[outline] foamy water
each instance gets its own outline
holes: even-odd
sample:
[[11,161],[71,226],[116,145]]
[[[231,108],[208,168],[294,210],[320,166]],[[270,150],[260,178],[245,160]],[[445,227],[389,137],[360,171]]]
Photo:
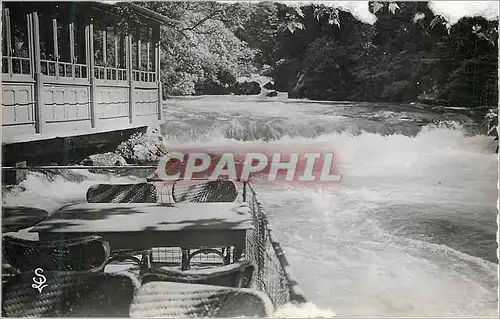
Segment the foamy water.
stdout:
[[[473,121],[465,115],[454,113],[434,114],[417,106],[399,106],[390,104],[330,103],[295,101],[280,97],[274,99],[259,97],[200,97],[169,100],[164,109],[165,123],[162,128],[169,150],[187,150],[200,149],[215,152],[283,151],[287,152],[316,151],[335,152],[337,156],[336,166],[343,177],[339,184],[328,188],[287,185],[267,185],[255,180],[254,185],[264,201],[273,226],[303,290],[312,303],[300,308],[286,307],[277,313],[275,317],[341,316],[494,316],[497,312],[496,215],[497,160],[491,137],[472,134]],[[79,178],[61,177],[51,182],[33,173],[23,184],[25,192],[3,198],[6,203],[28,203],[51,209],[67,201],[84,200],[86,189],[95,182],[109,179],[109,175],[99,175],[79,172]],[[122,177],[118,182],[136,178]]]

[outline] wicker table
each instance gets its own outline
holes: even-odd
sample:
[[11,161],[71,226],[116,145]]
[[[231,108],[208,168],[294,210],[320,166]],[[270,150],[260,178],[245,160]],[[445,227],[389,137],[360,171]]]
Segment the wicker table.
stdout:
[[192,249],[234,246],[235,250],[244,251],[247,231],[253,229],[250,210],[247,204],[223,203],[190,203],[168,204],[134,204],[84,203],[65,206],[57,211],[30,231],[37,232],[41,241],[47,241],[64,237],[78,237],[90,235],[99,235],[109,242],[112,249],[148,249],[152,247],[178,247],[186,249]]

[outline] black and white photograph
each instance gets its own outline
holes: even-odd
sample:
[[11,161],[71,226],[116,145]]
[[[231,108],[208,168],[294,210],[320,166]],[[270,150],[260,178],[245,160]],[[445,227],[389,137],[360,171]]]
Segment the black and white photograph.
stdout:
[[499,2],[488,1],[93,1],[1,1],[1,57],[2,269],[1,317],[271,317],[275,318],[394,317],[499,318],[498,179]]

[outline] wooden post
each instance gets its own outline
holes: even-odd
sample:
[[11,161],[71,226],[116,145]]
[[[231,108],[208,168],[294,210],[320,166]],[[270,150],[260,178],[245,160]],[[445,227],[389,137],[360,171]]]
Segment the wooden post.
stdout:
[[162,94],[162,85],[161,81],[158,81],[158,116],[158,120],[162,120],[162,105],[163,101]]
[[[127,50],[126,39],[122,33],[120,33],[119,36],[119,44],[120,42],[119,49],[119,54],[117,57],[117,59],[119,55],[119,58],[118,67],[127,69]],[[128,82],[128,78],[123,78],[122,76],[121,80],[123,81],[127,80]],[[127,77],[127,74],[125,74],[125,77]]]
[[158,88],[158,120],[162,120],[162,104],[163,100],[162,95],[162,87],[160,74],[161,70],[160,66],[161,66],[160,56],[161,52],[161,48],[160,35],[161,29],[157,25],[153,31],[153,42],[155,46],[154,59],[155,75]]
[[72,22],[70,22],[69,27],[70,47],[70,61],[72,65],[71,67],[72,73],[72,77],[74,80],[75,76],[75,62],[76,64],[75,57],[75,48],[74,29],[74,23]]
[[[147,36],[148,34],[146,47],[147,53],[147,57],[146,61],[147,65],[146,66],[146,71],[149,72],[151,71],[151,65],[150,67],[151,59],[151,52],[150,48],[151,40],[151,35],[150,30],[148,27],[148,31]],[[149,75],[148,73],[148,77],[147,81],[149,82]]]
[[8,8],[4,8],[5,22],[6,37],[7,53],[7,58],[8,72],[11,77],[13,73],[12,57],[13,53],[12,42],[11,28],[10,21],[10,12]]
[[104,29],[102,32],[102,40],[103,46],[102,50],[103,54],[103,64],[106,68],[107,64],[107,31],[105,26]]
[[129,122],[132,124],[134,121],[135,116],[134,105],[134,99],[135,83],[133,77],[132,79],[133,74],[132,53],[133,55],[132,48],[132,40],[131,36],[127,33],[126,40],[126,57],[127,77],[129,85]]
[[103,58],[104,76],[104,80],[108,80],[107,73],[107,31],[105,26],[102,32],[102,42],[103,48],[102,46]]
[[[139,29],[138,28],[136,32],[137,42],[137,53],[136,51],[137,56],[136,61],[137,59],[137,70],[142,70],[142,65],[141,56],[142,52],[141,34]],[[139,81],[141,81],[141,78],[139,74]]]
[[116,26],[115,25],[113,34],[114,38],[114,58],[115,78],[112,80],[119,80],[118,76],[119,70],[118,72],[119,64],[119,59],[118,42],[118,38]]
[[43,133],[45,123],[43,115],[43,90],[44,86],[43,81],[43,76],[41,70],[40,34],[39,27],[39,21],[38,16],[35,11],[31,16],[33,29],[34,55],[34,73],[35,87],[34,85],[35,93],[35,129],[36,133]]
[[118,42],[118,38],[115,32],[114,34],[114,56],[115,54],[114,63],[115,61],[114,66],[117,70],[119,67],[119,62],[118,64],[119,59]]
[[34,41],[33,37],[34,33],[32,15],[30,14],[26,14],[27,20],[27,25],[28,45],[28,51],[30,62],[30,74],[33,79],[34,79],[35,70],[34,55],[34,50],[33,45],[34,47]]
[[97,119],[96,110],[98,105],[97,100],[97,89],[95,76],[94,71],[94,53],[93,24],[91,23],[85,27],[87,60],[87,64],[88,74],[90,82],[90,103],[91,125],[92,129],[97,127]]
[[57,24],[57,20],[55,19],[52,20],[53,30],[53,44],[54,54],[55,68],[55,72],[56,78],[59,78],[59,60],[58,43]]

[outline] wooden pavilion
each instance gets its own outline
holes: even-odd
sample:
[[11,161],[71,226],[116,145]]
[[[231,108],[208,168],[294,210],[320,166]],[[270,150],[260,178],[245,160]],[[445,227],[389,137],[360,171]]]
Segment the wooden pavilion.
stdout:
[[145,8],[129,3],[108,4],[101,2],[3,2],[2,11],[2,121],[3,139],[30,141],[57,134],[88,134],[108,130],[118,130],[140,125],[151,125],[161,119],[162,92],[160,78],[160,26],[174,21]]

